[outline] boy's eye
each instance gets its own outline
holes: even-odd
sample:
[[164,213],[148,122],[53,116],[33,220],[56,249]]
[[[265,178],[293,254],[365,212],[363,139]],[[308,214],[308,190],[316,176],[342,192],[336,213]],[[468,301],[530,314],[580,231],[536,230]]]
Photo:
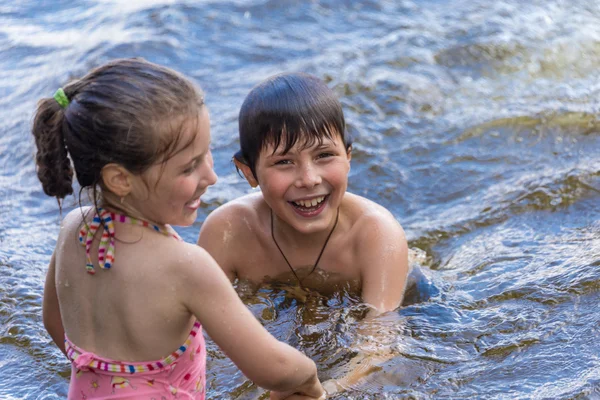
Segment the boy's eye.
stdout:
[[280,160],[275,162],[275,165],[287,165],[291,163],[291,160]]
[[322,152],[324,153],[320,153],[317,158],[325,158],[334,156],[334,154],[327,152]]

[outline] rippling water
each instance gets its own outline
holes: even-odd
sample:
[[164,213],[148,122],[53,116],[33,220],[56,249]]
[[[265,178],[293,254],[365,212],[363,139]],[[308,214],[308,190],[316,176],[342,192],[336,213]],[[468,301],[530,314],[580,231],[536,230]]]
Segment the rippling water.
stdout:
[[[356,143],[349,188],[388,207],[403,225],[416,256],[414,265],[423,274],[404,307],[373,322],[385,335],[365,339],[357,333],[363,309],[357,299],[344,291],[325,297],[313,293],[304,302],[296,300],[285,286],[265,287],[245,301],[275,336],[305,351],[318,363],[323,379],[338,376],[357,355],[357,341],[394,350],[394,355],[364,383],[334,398],[362,399],[403,398],[600,398],[600,222],[600,155],[599,128],[600,3],[581,0],[519,0],[325,1],[298,2],[265,0],[210,1],[128,0],[55,1],[51,2],[0,0],[0,399],[49,399],[66,397],[69,367],[41,326],[41,298],[45,269],[54,246],[60,220],[55,200],[45,197],[35,175],[30,123],[37,98],[50,95],[64,82],[112,58],[138,56],[170,66],[192,77],[204,88],[211,111],[215,162],[220,182],[208,192],[196,226],[179,231],[187,241],[195,241],[202,220],[213,208],[246,192],[248,187],[236,174],[229,160],[236,148],[237,112],[248,89],[267,76],[283,71],[305,71],[326,79],[340,96]],[[209,399],[244,399],[262,396],[211,343],[209,354]]]

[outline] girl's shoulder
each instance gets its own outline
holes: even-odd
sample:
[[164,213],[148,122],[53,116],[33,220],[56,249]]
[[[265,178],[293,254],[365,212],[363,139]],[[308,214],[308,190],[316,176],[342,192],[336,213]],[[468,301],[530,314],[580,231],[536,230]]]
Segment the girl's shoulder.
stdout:
[[74,233],[78,234],[84,223],[88,223],[92,221],[94,214],[94,208],[89,206],[83,207],[78,207],[72,210],[65,215],[61,221],[61,225],[60,236],[66,236],[70,237]]

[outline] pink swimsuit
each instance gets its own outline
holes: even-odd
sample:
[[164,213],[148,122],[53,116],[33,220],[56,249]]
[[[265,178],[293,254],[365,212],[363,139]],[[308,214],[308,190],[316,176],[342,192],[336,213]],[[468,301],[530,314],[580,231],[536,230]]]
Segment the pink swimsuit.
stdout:
[[[107,359],[79,348],[65,336],[67,356],[72,361],[72,371],[68,399],[146,399],[150,400],[185,399],[205,400],[205,377],[206,349],[200,323],[196,321],[185,343],[169,355],[161,360],[145,362],[126,362]],[[164,234],[182,240],[170,227],[162,228],[143,221],[99,209],[99,215],[95,216],[91,224],[82,228],[79,235],[80,242],[86,247],[88,273],[95,274],[91,260],[90,249],[93,237],[101,224],[104,228],[99,249],[99,264],[101,268],[110,268],[114,259],[114,221],[146,226]]]

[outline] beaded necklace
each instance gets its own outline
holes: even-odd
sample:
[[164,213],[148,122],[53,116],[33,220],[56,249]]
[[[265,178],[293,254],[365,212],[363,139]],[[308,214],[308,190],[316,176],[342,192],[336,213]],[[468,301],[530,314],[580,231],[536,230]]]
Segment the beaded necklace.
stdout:
[[98,251],[98,264],[103,269],[110,269],[114,261],[115,241],[115,236],[114,221],[147,227],[167,236],[173,237],[178,240],[182,241],[181,237],[169,225],[161,226],[153,224],[147,221],[108,211],[98,207],[97,212],[90,224],[85,224],[79,232],[79,240],[86,250],[86,269],[89,274],[95,274],[95,270],[92,262],[91,253],[91,246],[95,235],[101,225],[104,227],[101,238]]

